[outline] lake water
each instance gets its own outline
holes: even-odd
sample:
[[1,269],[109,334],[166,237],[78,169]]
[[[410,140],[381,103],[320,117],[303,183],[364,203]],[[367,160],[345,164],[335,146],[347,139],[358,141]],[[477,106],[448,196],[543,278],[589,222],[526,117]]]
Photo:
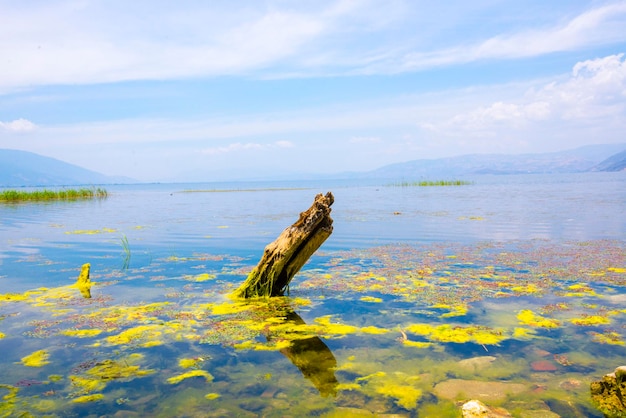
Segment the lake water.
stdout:
[[[626,327],[626,173],[593,173],[572,175],[475,176],[467,186],[402,187],[379,181],[344,181],[125,185],[107,186],[108,199],[90,201],[0,205],[0,416],[265,416],[361,416],[460,417],[460,404],[469,399],[480,399],[489,406],[504,408],[514,416],[533,416],[602,417],[590,401],[589,384],[624,363]],[[265,247],[310,206],[316,193],[333,192],[334,232],[293,280],[288,297],[245,302],[227,298],[259,260]],[[74,285],[84,263],[90,263],[92,286],[86,293]]]

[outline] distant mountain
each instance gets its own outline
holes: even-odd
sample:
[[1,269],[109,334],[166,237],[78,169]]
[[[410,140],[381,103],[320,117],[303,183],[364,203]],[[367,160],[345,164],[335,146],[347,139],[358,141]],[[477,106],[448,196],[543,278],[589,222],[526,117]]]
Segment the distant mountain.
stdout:
[[609,172],[622,171],[626,170],[626,149],[606,159],[590,169],[590,171],[607,171]]
[[0,149],[0,187],[40,186],[81,185],[88,185],[122,183],[130,183],[131,179],[107,176],[90,170],[52,158],[25,151]]
[[[619,167],[619,161],[623,161],[622,151],[626,150],[626,143],[617,144],[591,145],[559,152],[511,155],[501,154],[476,154],[437,159],[423,159],[388,165],[375,170],[364,173],[352,173],[350,177],[364,178],[411,179],[429,176],[448,177],[478,174],[568,173],[592,171],[617,171],[604,169],[598,165],[606,161]],[[606,159],[616,157],[614,162]]]

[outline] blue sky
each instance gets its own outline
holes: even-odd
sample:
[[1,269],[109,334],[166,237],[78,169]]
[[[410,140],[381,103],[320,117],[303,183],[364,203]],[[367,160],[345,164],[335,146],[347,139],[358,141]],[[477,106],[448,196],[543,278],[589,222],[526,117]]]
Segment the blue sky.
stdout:
[[371,170],[394,162],[479,153],[524,153],[556,151],[589,144],[626,142],[626,1],[540,0],[511,1],[487,0],[437,2],[413,0],[216,1],[0,0],[0,148],[19,149],[46,155],[110,175],[125,175],[144,181],[208,181],[231,176],[260,176]]

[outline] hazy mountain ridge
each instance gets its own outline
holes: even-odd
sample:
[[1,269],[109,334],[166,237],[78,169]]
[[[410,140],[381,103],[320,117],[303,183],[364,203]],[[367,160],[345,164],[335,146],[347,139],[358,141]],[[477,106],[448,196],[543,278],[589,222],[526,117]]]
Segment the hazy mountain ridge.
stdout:
[[52,158],[25,151],[5,149],[0,149],[0,187],[42,186],[59,186],[88,185],[122,183],[127,183],[133,181],[129,179],[109,176]]
[[592,168],[590,171],[607,171],[611,172],[620,171],[626,170],[626,150],[625,150],[608,158]]
[[617,170],[607,170],[604,165],[606,160],[611,160],[606,167],[619,167],[619,159],[618,155],[626,151],[626,143],[619,144],[589,145],[570,150],[546,153],[507,155],[503,154],[473,154],[447,158],[414,160],[385,166],[366,173],[361,173],[361,177],[374,178],[415,178],[427,176],[456,176],[478,174],[524,174],[555,173],[571,173],[591,171],[619,171]]
[[[333,174],[329,175],[294,173],[279,178],[292,180],[339,179],[417,179],[425,177],[447,178],[479,174],[521,174],[593,172],[626,170],[626,143],[618,144],[591,145],[558,152],[514,155],[496,154],[475,154],[436,159],[421,159],[388,165],[371,171]],[[0,149],[0,187],[79,185],[91,185],[138,182],[130,178],[108,176],[52,158],[24,151]],[[261,176],[253,180],[274,180],[273,175]],[[205,178],[205,182],[229,180],[224,178]],[[230,181],[245,181],[253,178],[231,178]]]

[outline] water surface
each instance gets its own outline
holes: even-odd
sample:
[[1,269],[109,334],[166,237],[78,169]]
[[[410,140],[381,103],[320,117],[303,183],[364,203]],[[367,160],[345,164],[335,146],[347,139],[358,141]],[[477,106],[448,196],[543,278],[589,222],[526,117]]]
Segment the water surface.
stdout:
[[[336,416],[395,413],[401,416],[459,416],[457,403],[474,396],[467,388],[486,384],[500,393],[484,403],[504,407],[516,417],[527,411],[549,410],[562,416],[601,416],[590,403],[588,385],[623,363],[626,289],[625,285],[626,179],[623,173],[570,175],[476,176],[471,185],[448,187],[398,187],[385,182],[309,182],[170,184],[108,186],[107,200],[0,206],[0,397],[0,415],[105,416],[132,412],[153,416]],[[262,255],[263,248],[310,206],[315,193],[334,193],[334,233],[291,283],[289,297],[246,303],[233,302],[226,296],[243,281]],[[74,285],[83,263],[91,264],[91,297],[86,299]]]

